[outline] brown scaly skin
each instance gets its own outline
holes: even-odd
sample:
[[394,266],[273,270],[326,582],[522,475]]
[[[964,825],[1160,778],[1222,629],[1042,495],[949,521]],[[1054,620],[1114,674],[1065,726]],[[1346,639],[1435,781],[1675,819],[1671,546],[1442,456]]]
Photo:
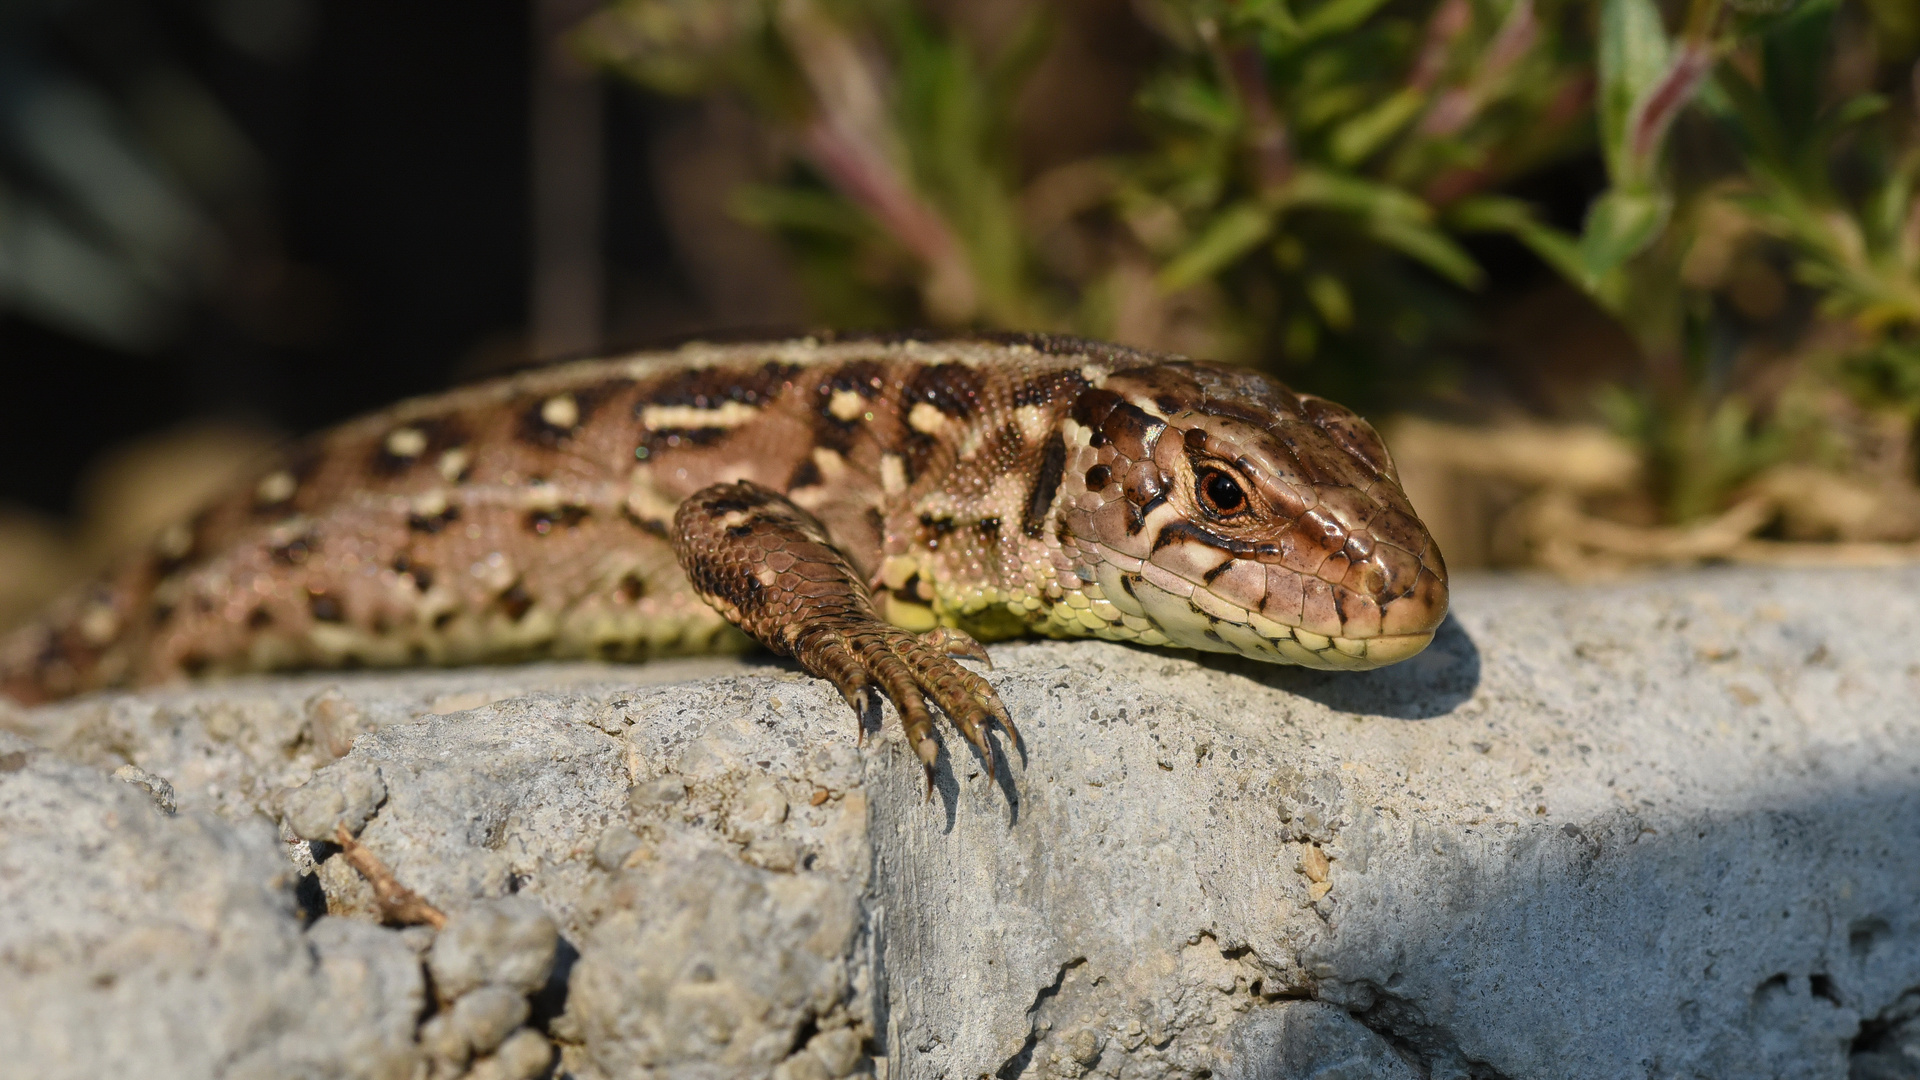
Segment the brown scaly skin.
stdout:
[[308,667],[469,663],[545,656],[627,658],[740,647],[749,635],[831,681],[858,706],[876,685],[898,706],[917,754],[933,760],[929,697],[984,754],[988,720],[1008,721],[990,686],[950,657],[982,654],[974,638],[1088,636],[1243,654],[1275,662],[1354,670],[1399,661],[1425,647],[1447,610],[1445,563],[1406,500],[1381,440],[1352,412],[1245,371],[1067,338],[804,340],[711,347],[554,366],[401,404],[298,444],[249,483],[0,644],[0,691],[29,704],[110,685],[147,685],[196,674]]

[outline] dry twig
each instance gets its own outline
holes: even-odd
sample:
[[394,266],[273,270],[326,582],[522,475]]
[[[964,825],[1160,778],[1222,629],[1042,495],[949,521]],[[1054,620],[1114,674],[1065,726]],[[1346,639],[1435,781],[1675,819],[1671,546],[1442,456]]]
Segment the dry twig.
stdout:
[[399,883],[392,871],[366,847],[358,842],[342,824],[336,827],[335,840],[348,864],[363,876],[373,888],[383,921],[397,925],[427,925],[437,930],[443,928],[447,921],[445,914],[418,894]]

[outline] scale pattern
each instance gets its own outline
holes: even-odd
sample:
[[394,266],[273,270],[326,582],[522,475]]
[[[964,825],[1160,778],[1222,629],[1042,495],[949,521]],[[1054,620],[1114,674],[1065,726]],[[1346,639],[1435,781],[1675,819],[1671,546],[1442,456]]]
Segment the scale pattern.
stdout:
[[969,734],[1005,711],[945,654],[975,654],[972,639],[1088,635],[1325,668],[1368,668],[1406,658],[1429,642],[1447,609],[1446,569],[1372,428],[1346,409],[1242,370],[1075,339],[1028,337],[809,339],[683,349],[548,367],[400,404],[295,445],[246,484],[0,644],[0,689],[21,702],[208,673],[290,668],[472,663],[549,656],[627,659],[744,647],[749,634],[835,681],[853,699],[877,686],[909,712],[899,678],[831,674],[800,646],[833,605],[792,592],[794,568],[761,554],[755,566],[790,595],[778,612],[748,618],[715,569],[760,542],[690,511],[694,495],[732,484],[758,507],[752,525],[823,546],[858,599],[871,618],[910,633],[946,628],[918,651],[894,641],[920,685]]

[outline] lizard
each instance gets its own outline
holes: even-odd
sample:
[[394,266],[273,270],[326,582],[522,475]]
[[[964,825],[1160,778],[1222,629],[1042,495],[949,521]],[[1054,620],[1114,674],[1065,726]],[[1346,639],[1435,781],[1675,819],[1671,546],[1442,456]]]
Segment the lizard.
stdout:
[[1250,370],[1074,338],[1025,333],[944,338],[906,335],[713,344],[545,366],[400,403],[290,445],[249,480],[0,642],[0,692],[28,705],[107,687],[242,671],[495,662],[545,657],[626,660],[763,645],[833,684],[865,721],[884,694],[930,779],[939,748],[933,706],[993,765],[992,725],[1018,743],[1016,726],[989,682],[958,659],[988,660],[981,643],[1023,635],[1088,636],[1328,669],[1368,669],[1408,658],[1430,642],[1447,610],[1447,569],[1376,431],[1352,411]]

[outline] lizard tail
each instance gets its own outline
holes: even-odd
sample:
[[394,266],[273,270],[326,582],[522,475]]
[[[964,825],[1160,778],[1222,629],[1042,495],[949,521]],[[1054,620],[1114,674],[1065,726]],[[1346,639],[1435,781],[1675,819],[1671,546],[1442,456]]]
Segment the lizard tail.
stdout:
[[24,705],[41,704],[93,690],[124,684],[130,680],[141,613],[149,607],[149,589],[133,578],[140,575],[123,572],[110,574],[60,597],[30,622],[0,637],[0,694]]

